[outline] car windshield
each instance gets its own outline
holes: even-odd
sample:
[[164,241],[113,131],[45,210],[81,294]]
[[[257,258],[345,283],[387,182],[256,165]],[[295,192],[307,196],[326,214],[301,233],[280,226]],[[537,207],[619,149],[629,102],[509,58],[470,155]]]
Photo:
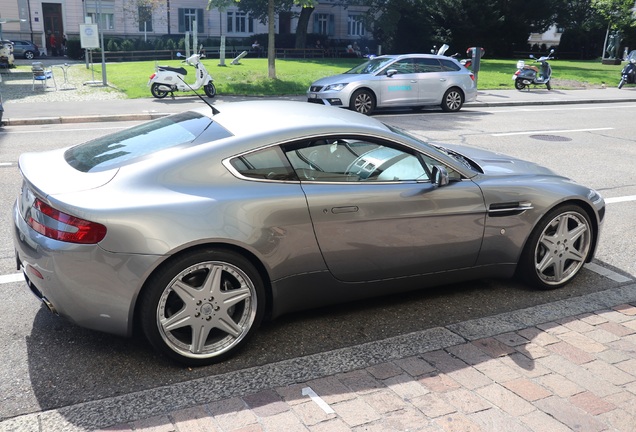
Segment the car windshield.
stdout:
[[68,149],[65,153],[66,162],[79,171],[86,172],[102,171],[122,166],[139,160],[166,149],[194,145],[201,143],[213,141],[232,136],[232,134],[205,115],[194,112],[185,112],[145,123],[120,132],[108,135]]
[[359,65],[344,73],[346,74],[374,74],[380,71],[389,64],[394,61],[394,58],[388,57],[378,57],[371,59],[366,62]]

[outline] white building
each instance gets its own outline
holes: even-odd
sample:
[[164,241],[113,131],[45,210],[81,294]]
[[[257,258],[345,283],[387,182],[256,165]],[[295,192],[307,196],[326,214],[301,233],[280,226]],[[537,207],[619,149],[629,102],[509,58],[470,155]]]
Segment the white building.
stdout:
[[[169,34],[178,35],[190,30],[197,31],[199,39],[224,35],[228,37],[247,37],[254,34],[267,33],[267,25],[261,23],[240,10],[238,6],[229,8],[225,11],[207,10],[207,0],[157,0],[158,6],[152,11],[139,7],[136,0],[2,0],[2,17],[23,18],[24,22],[3,24],[4,39],[30,39],[43,49],[47,46],[47,35],[54,34],[59,44],[63,34],[70,38],[79,37],[79,25],[85,23],[85,16],[90,16],[96,23],[101,13],[101,28],[106,37],[136,38],[145,36],[151,38]],[[366,30],[361,16],[366,8],[353,6],[346,8],[331,0],[324,0],[317,5],[311,17],[308,33],[325,34],[325,39],[340,40],[355,40],[365,36]],[[276,21],[276,30],[278,34],[295,33],[300,7],[292,11],[279,14]],[[196,20],[198,29],[191,29]]]

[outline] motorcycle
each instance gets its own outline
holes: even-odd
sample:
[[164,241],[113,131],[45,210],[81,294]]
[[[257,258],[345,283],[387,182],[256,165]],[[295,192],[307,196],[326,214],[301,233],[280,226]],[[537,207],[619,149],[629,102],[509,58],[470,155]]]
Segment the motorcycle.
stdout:
[[552,70],[547,60],[553,59],[552,54],[555,52],[553,48],[547,56],[543,56],[538,59],[536,59],[531,53],[530,58],[541,64],[541,68],[531,65],[526,65],[524,60],[519,60],[517,63],[517,71],[513,74],[512,78],[515,82],[515,87],[517,90],[521,90],[532,85],[545,85],[548,90],[552,89],[550,82],[551,78]]
[[628,62],[623,68],[621,74],[621,78],[618,85],[618,89],[620,89],[626,84],[636,84],[636,54],[633,50],[628,57]]
[[[183,67],[178,68],[167,66],[156,66],[155,71],[149,78],[148,85],[153,96],[160,99],[166,97],[169,92],[173,98],[175,91],[195,91],[203,87],[205,94],[212,99],[216,94],[216,89],[212,78],[200,60],[206,55],[202,54],[193,54],[181,62],[194,67],[196,71],[196,79],[194,83],[190,85],[185,82],[184,78],[187,74],[187,70]],[[181,53],[177,53],[177,57],[184,57]]]

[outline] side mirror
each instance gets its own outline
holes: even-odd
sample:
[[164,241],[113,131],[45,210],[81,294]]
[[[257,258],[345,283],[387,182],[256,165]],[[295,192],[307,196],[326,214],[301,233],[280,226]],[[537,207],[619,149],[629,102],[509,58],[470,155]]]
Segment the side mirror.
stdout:
[[438,187],[445,186],[449,184],[449,177],[447,169],[443,166],[439,165],[434,165],[432,168],[432,183],[438,186]]
[[395,69],[388,69],[386,73],[387,77],[391,77],[396,74],[397,74],[398,71]]

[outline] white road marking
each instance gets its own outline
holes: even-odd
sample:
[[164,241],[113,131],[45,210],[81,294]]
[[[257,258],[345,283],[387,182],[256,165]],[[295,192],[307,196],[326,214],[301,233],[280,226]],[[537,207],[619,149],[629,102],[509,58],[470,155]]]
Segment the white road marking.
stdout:
[[549,134],[560,133],[583,132],[598,131],[609,130],[613,130],[614,128],[609,127],[605,128],[597,128],[583,129],[561,130],[555,130],[533,131],[513,132],[507,133],[503,133],[491,134],[491,136],[499,137],[504,136],[524,135],[539,134]]
[[24,281],[24,275],[21,273],[14,273],[16,274],[4,275],[0,275],[0,284],[11,283],[17,282]]
[[623,202],[636,201],[636,195],[631,195],[633,196],[628,196],[609,198],[605,198],[605,201],[607,204],[612,203],[618,203]]
[[309,396],[325,413],[329,414],[333,414],[336,412],[321,398],[309,387],[302,388],[302,396]]
[[0,162],[0,166],[10,166],[14,164],[10,162]]

